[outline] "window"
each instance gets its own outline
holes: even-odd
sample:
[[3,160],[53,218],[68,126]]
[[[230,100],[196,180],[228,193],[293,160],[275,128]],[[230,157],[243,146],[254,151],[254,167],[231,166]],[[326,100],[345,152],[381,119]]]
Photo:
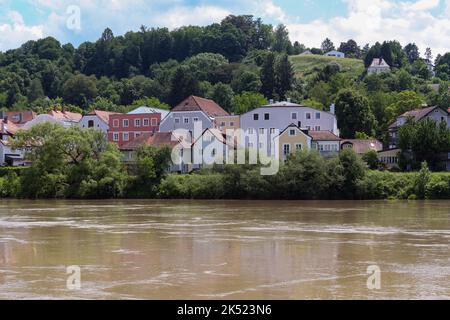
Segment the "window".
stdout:
[[193,122],[198,122],[199,120],[199,118],[198,117],[194,117],[193,120]]
[[89,120],[88,123],[88,128],[93,128],[94,126],[94,121],[93,120]]
[[159,119],[153,118],[151,120],[151,125],[153,126],[157,126],[157,120]]
[[302,144],[296,144],[296,150],[298,151],[302,150]]
[[230,122],[230,127],[234,127],[234,122]]
[[224,127],[226,126],[226,123],[225,122],[221,122],[221,126]]
[[270,134],[275,134],[275,130],[277,129],[273,128],[270,128]]
[[135,127],[140,127],[141,125],[141,119],[135,119],[134,122]]
[[253,128],[249,128],[248,130],[248,134],[253,134],[254,130],[253,132]]
[[253,148],[253,143],[251,142],[248,143],[248,148]]
[[215,157],[216,155],[216,149],[213,149],[211,153],[212,157]]
[[184,124],[189,124],[189,118],[185,117],[184,120]]
[[145,118],[143,121],[143,126],[149,126],[150,123],[148,118]]
[[134,136],[135,136],[136,139],[138,137],[142,134],[140,132],[135,132]]
[[318,149],[321,151],[324,151],[324,145],[318,145]]
[[127,119],[123,119],[123,124],[122,122],[123,126],[124,127],[128,127],[129,125],[129,120]]
[[127,132],[123,132],[122,139],[123,137],[123,141],[129,141],[129,133]]
[[315,131],[320,131],[321,129],[321,127],[319,126],[315,126]]
[[311,119],[311,113],[306,113],[306,119]]
[[113,141],[119,141],[119,133],[113,133]]
[[283,153],[285,156],[290,154],[290,144],[284,144],[283,147]]
[[335,144],[333,144],[332,147],[332,151],[338,151],[338,146]]
[[113,122],[113,127],[119,127],[119,120],[118,119],[114,119]]
[[259,130],[259,134],[264,134],[265,133],[265,129],[264,128],[260,128]]
[[321,117],[321,116],[320,112],[317,112],[315,116],[316,119],[320,119]]
[[255,114],[254,113],[253,118],[255,121],[259,120],[259,114]]
[[174,120],[175,124],[179,124],[180,122],[180,118],[174,118]]
[[295,136],[296,134],[295,130],[293,129],[292,128],[289,132],[290,137],[291,136]]
[[265,113],[264,116],[264,120],[270,120],[270,114],[269,113]]
[[297,120],[297,113],[291,113],[291,119],[293,120]]

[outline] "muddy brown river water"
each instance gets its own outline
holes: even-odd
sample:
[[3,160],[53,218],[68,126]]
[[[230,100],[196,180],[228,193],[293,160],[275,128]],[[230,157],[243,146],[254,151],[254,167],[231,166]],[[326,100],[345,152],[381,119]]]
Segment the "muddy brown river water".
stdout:
[[[136,200],[114,201],[42,201],[0,200],[0,299],[299,299],[450,299],[450,201],[373,201],[369,202],[321,201],[314,202],[238,201],[152,201]],[[78,266],[80,271],[80,290],[67,287],[67,266]],[[367,285],[369,265],[380,269],[380,289],[369,289]]]

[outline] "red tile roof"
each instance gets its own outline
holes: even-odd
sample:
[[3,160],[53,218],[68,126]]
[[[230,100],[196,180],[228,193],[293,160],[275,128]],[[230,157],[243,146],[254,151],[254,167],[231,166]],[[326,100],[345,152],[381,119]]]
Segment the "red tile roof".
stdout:
[[145,133],[136,138],[132,141],[129,142],[121,147],[119,148],[122,150],[134,150],[141,146],[145,145],[150,146],[157,146],[157,147],[166,145],[172,147],[180,143],[180,141],[175,138],[172,139],[173,136],[171,132],[157,132],[153,134],[151,133]]
[[312,130],[308,132],[308,135],[312,137],[314,141],[339,141],[342,139],[340,138],[330,131],[312,131]]
[[3,112],[3,118],[8,117],[8,121],[9,120],[16,124],[24,124],[29,121],[33,120],[36,116],[36,113],[32,111],[9,111],[7,112]]
[[80,113],[77,113],[66,111],[51,110],[51,111],[47,113],[56,119],[73,121],[78,122],[81,120],[82,116]]
[[0,133],[4,134],[13,135],[17,132],[19,128],[18,128],[16,124],[15,124],[11,121],[9,119],[5,121],[4,119],[0,119]]
[[366,153],[371,150],[377,151],[381,151],[383,148],[383,146],[381,142],[375,139],[369,139],[365,140],[361,139],[345,139],[347,140],[342,140],[341,145],[341,147],[345,145],[346,144],[350,144],[352,145],[352,149],[358,154],[362,154]]
[[109,124],[109,119],[110,115],[117,114],[121,114],[117,112],[111,112],[98,110],[94,110],[90,112],[86,115],[94,115],[101,119],[101,120],[107,124]]
[[190,96],[187,98],[170,111],[202,111],[206,113],[209,117],[213,118],[219,116],[229,116],[229,113],[227,112],[215,102],[212,100],[195,96]]

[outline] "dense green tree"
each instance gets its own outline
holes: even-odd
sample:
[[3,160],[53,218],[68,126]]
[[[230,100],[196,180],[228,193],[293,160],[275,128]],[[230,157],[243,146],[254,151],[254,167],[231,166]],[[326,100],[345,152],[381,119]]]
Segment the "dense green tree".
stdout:
[[191,95],[195,95],[199,94],[200,90],[199,83],[192,75],[183,68],[179,66],[172,77],[170,91],[168,101],[171,106],[175,106],[187,97]]
[[332,41],[328,38],[327,38],[322,42],[321,46],[321,50],[325,53],[335,50],[335,47]]
[[268,104],[268,100],[262,95],[258,93],[250,92],[244,92],[234,96],[232,103],[232,109],[233,113],[240,115],[259,107]]
[[28,99],[31,102],[33,102],[38,99],[44,97],[44,92],[40,79],[36,78],[32,80],[29,88]]
[[237,70],[235,73],[231,82],[231,85],[235,93],[241,93],[245,91],[252,92],[259,92],[262,85],[259,74],[251,71],[245,70]]
[[261,80],[262,84],[261,89],[261,93],[266,97],[270,99],[273,98],[274,94],[276,80],[275,75],[275,56],[273,53],[269,53],[266,57],[261,69]]
[[356,92],[350,89],[346,89],[339,93],[336,99],[336,114],[339,128],[341,132],[341,136],[345,138],[354,138],[356,132],[364,132],[370,136],[374,136],[374,130],[376,122],[375,118],[370,108],[367,98]]
[[420,56],[419,49],[415,43],[410,43],[404,47],[404,51],[410,64],[414,63],[415,61],[419,60]]
[[89,77],[82,74],[78,74],[73,76],[67,80],[64,84],[63,89],[63,97],[66,102],[78,105],[85,109],[88,108],[89,103],[98,95],[98,90],[96,84],[96,79],[93,75]]
[[277,60],[275,66],[275,86],[274,90],[277,94],[280,100],[286,100],[286,94],[292,87],[294,77],[294,73],[292,65],[289,59],[287,54],[282,54]]
[[207,95],[207,97],[211,99],[217,103],[223,108],[227,111],[230,112],[232,109],[232,102],[234,94],[234,93],[230,85],[225,84],[218,82],[220,83],[215,84]]
[[274,41],[272,46],[272,50],[276,52],[285,53],[290,53],[292,45],[289,39],[289,33],[285,25],[281,24],[279,24],[276,28],[274,34]]
[[360,58],[361,56],[361,50],[357,43],[352,39],[351,39],[346,42],[342,42],[338,50],[341,52],[345,53],[346,57],[351,58]]

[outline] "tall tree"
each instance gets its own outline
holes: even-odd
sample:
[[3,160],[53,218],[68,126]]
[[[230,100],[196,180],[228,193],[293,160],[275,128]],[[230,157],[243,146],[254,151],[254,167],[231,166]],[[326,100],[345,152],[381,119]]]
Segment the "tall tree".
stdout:
[[332,41],[328,38],[327,38],[322,42],[321,47],[321,48],[324,53],[335,50],[335,47]]
[[178,67],[175,72],[172,78],[171,83],[169,96],[168,101],[172,107],[176,105],[184,99],[190,95],[197,95],[200,91],[199,82],[190,74],[182,67]]
[[289,37],[289,33],[285,25],[281,24],[280,24],[276,27],[274,35],[274,42],[272,47],[273,51],[278,52],[284,52],[288,53],[291,49],[291,43]]
[[361,50],[357,44],[353,39],[351,39],[346,42],[342,42],[339,48],[339,51],[344,52],[347,57],[356,58],[360,58],[361,54]]
[[41,81],[39,78],[35,78],[31,81],[28,96],[28,100],[31,102],[33,102],[38,99],[44,97],[44,92]]
[[294,78],[294,74],[293,67],[291,63],[287,54],[284,54],[278,58],[275,67],[275,74],[276,72],[275,81],[275,91],[278,95],[280,100],[286,100],[286,92],[291,90]]
[[407,57],[410,64],[411,64],[418,60],[420,57],[419,49],[415,43],[409,43],[409,44],[405,46],[404,51]]
[[265,58],[261,71],[261,80],[262,84],[261,89],[261,93],[267,98],[272,99],[274,94],[275,86],[275,56],[273,53],[269,53]]
[[363,132],[370,136],[374,136],[375,118],[370,108],[368,99],[352,89],[347,89],[340,92],[339,93],[336,100],[336,114],[338,122],[338,126],[341,132],[341,136],[345,138],[354,138],[356,133],[357,132]]

